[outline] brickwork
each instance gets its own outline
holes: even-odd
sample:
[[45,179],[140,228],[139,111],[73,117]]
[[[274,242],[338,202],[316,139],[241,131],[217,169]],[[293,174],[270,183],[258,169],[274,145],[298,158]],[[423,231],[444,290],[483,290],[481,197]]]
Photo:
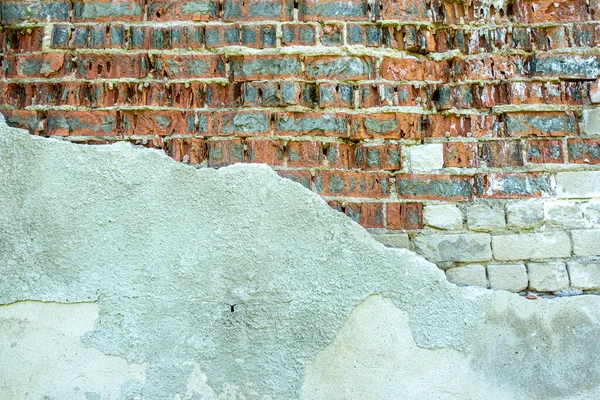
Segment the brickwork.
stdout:
[[[376,233],[388,245],[408,245],[449,271],[453,279],[517,291],[555,292],[568,289],[570,283],[578,290],[597,290],[588,283],[599,272],[580,279],[600,253],[589,249],[597,222],[595,215],[573,233],[544,214],[536,224],[512,210],[527,199],[542,199],[542,212],[552,199],[576,208],[600,194],[600,185],[590,183],[600,169],[600,107],[599,77],[600,73],[600,3],[596,0],[515,1],[375,0],[245,0],[5,0],[1,2],[0,109],[10,125],[28,129],[35,135],[54,136],[80,143],[97,144],[123,140],[166,151],[173,159],[198,166],[219,167],[238,162],[265,163],[323,196],[330,205]],[[552,243],[547,252],[523,249],[522,258],[508,262],[501,249],[526,242],[537,248],[541,234]],[[459,252],[444,256],[443,243],[454,243]],[[546,275],[557,277],[553,284]]]

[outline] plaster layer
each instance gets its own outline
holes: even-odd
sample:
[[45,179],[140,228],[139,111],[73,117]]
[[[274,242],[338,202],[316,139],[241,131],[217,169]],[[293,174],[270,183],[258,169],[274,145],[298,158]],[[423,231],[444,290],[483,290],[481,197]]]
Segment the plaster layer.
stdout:
[[[266,166],[236,165],[218,170],[194,168],[175,162],[158,151],[137,149],[126,143],[91,147],[32,136],[2,124],[0,128],[0,284],[0,304],[18,318],[27,320],[28,310],[17,308],[26,300],[68,303],[95,302],[97,308],[83,312],[94,325],[68,337],[69,345],[123,359],[121,367],[133,374],[138,390],[131,398],[156,399],[236,398],[263,399],[399,398],[414,399],[430,398],[597,399],[600,374],[600,299],[594,295],[533,302],[508,293],[453,286],[436,266],[408,250],[386,248],[347,217],[330,209],[321,198],[294,182],[279,177]],[[31,383],[31,392],[57,398],[78,388],[109,399],[117,390],[121,399],[130,396],[120,383],[108,388],[62,380],[57,388]],[[0,375],[7,376],[9,370],[25,374],[32,369],[25,350],[0,366]],[[20,388],[11,381],[0,387],[0,398]],[[81,305],[60,305],[61,311],[76,314]],[[15,325],[14,318],[0,312],[0,323]],[[82,365],[72,362],[67,372],[75,375]],[[37,373],[42,376],[54,373],[41,365]],[[14,339],[2,337],[1,349]],[[43,332],[39,322],[30,332]]]

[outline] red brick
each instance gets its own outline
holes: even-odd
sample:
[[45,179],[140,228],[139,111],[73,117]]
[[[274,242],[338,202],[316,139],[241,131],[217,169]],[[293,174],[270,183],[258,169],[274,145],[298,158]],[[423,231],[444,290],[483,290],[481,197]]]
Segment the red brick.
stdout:
[[41,114],[35,111],[27,110],[0,110],[0,112],[5,118],[7,124],[12,127],[28,130],[31,134],[37,134],[43,131],[44,125],[44,121]]
[[295,142],[288,142],[286,146],[287,162],[287,167],[298,167],[311,168],[320,166],[323,162],[324,154],[323,147],[323,143],[318,141],[303,141],[299,142],[293,141]]
[[448,142],[444,144],[444,167],[471,168],[475,168],[479,167],[477,142]]
[[548,176],[540,173],[519,173],[508,172],[504,173],[498,173],[476,174],[474,178],[474,193],[477,197],[484,198],[528,198],[539,197],[550,192],[550,182]]
[[417,114],[391,113],[383,113],[379,114],[361,114],[353,115],[350,121],[350,139],[357,140],[371,138],[396,139],[421,139],[421,115]]
[[301,64],[298,56],[292,55],[281,56],[273,55],[267,55],[265,56],[235,56],[229,58],[233,80],[238,82],[242,81],[265,80],[274,79],[295,78],[300,75]]
[[283,165],[284,159],[285,149],[282,141],[266,140],[248,140],[246,143],[247,147],[245,160],[250,163],[265,163],[271,166],[278,166]]
[[459,201],[466,201],[471,199],[471,178],[467,176],[436,175],[426,174],[421,175],[415,174],[398,174],[396,177],[396,182],[399,198],[409,199],[430,200]]
[[302,21],[315,21],[338,20],[352,21],[359,20],[367,20],[369,16],[367,0],[350,0],[343,2],[332,0],[299,0],[299,19]]
[[521,113],[505,113],[506,132],[509,136],[514,137],[537,136],[555,136],[578,135],[578,127],[577,120],[573,114],[569,112],[525,112]]
[[325,145],[326,147],[326,157],[328,164],[329,168],[345,169],[349,169],[349,159],[351,150],[351,146],[347,144],[343,143],[329,143]]
[[376,198],[389,197],[389,178],[387,174],[370,172],[352,172],[330,171],[320,171],[315,178],[315,186],[318,193],[324,196],[364,197],[369,198]]
[[567,143],[568,153],[568,158],[570,163],[585,164],[600,164],[600,139],[569,139]]
[[90,21],[94,22],[103,21],[142,21],[144,13],[144,0],[73,0],[73,17],[75,22]]
[[588,17],[587,12],[587,5],[585,0],[516,0],[512,5],[512,14],[517,22],[527,23],[550,22],[578,22],[586,21]]
[[38,28],[18,29],[6,29],[0,32],[0,36],[1,40],[0,43],[4,52],[8,54],[11,53],[20,53],[37,52],[42,50],[42,42],[44,35],[44,31],[42,27],[36,27]]
[[360,225],[365,228],[384,228],[384,203],[376,203],[362,202],[360,203],[347,203],[342,206],[343,212]]
[[383,20],[414,21],[429,21],[430,19],[428,15],[427,4],[425,0],[410,1],[410,2],[403,0],[389,0],[382,2],[383,6],[381,14]]
[[479,143],[479,154],[480,160],[486,163],[487,167],[517,167],[523,165],[522,147],[520,141],[512,141],[501,140],[497,141],[487,141]]
[[507,79],[528,76],[527,63],[525,59],[521,56],[493,56],[479,59],[453,59],[450,68],[453,79],[458,81],[473,80]]
[[216,124],[215,135],[226,136],[231,135],[244,137],[251,136],[264,135],[270,133],[270,120],[271,122],[270,112],[266,111],[230,111],[226,112],[220,112],[215,114]]
[[207,25],[205,28],[205,45],[207,49],[224,47],[229,46],[239,46],[241,42],[240,37],[240,28],[238,24],[230,24],[226,25]]
[[311,24],[282,24],[282,35],[281,42],[282,46],[308,46],[315,45],[317,35],[315,26]]
[[218,1],[216,0],[163,0],[148,0],[148,20],[153,21],[179,21],[183,20],[202,21],[207,21],[216,20],[218,16]]
[[177,161],[185,161],[190,164],[201,164],[207,160],[208,156],[208,147],[206,142],[204,139],[194,138],[175,138],[168,141],[169,148],[168,152],[171,157]]
[[427,115],[424,131],[425,137],[430,138],[459,137],[465,137],[467,133],[471,131],[471,122],[470,118],[464,116],[450,115],[444,115],[435,114],[431,115]]
[[394,230],[414,230],[423,229],[423,220],[422,203],[386,203],[387,225],[387,229]]
[[77,77],[84,79],[95,79],[102,78],[106,79],[117,78],[141,78],[147,76],[149,69],[149,61],[147,55],[143,54],[130,55],[120,54],[79,54],[77,57]]
[[290,179],[302,185],[308,189],[311,189],[312,185],[312,177],[309,171],[305,170],[280,170],[276,172],[281,176],[285,178]]
[[208,141],[208,167],[220,167],[242,162],[244,161],[244,145],[241,139],[233,139],[229,140],[212,140]]
[[276,39],[276,25],[270,24],[263,24],[261,25],[243,25],[241,29],[241,45],[252,48],[272,48],[276,47],[277,40]]
[[331,113],[317,113],[308,112],[304,113],[276,113],[275,118],[275,134],[283,136],[301,136],[305,135],[312,136],[333,136],[342,138],[347,136],[347,122],[348,116],[343,114]]
[[287,21],[292,19],[293,15],[293,0],[223,0],[223,21],[253,21],[270,20]]
[[116,111],[73,111],[49,110],[47,120],[47,134],[54,136],[114,136],[118,134],[117,129],[117,115]]
[[324,108],[354,108],[354,87],[348,84],[340,83],[342,84],[333,84],[328,82],[326,83],[322,83],[318,85],[319,99],[319,107]]
[[381,63],[380,68],[380,76],[384,79],[396,81],[420,81],[424,80],[425,72],[425,66],[423,62],[415,58],[389,58],[385,57]]
[[222,55],[184,55],[180,56],[160,55],[154,59],[155,69],[155,75],[157,78],[182,79],[195,79],[210,78],[225,77],[225,65]]
[[558,163],[563,163],[564,159],[562,141],[558,140],[528,140],[526,143],[526,160],[530,163],[540,164],[551,163],[553,164]]
[[122,111],[122,131],[125,136],[142,135],[156,135],[161,136],[184,135],[194,135],[197,131],[197,127],[194,113],[190,111],[183,112],[177,111],[162,111],[148,110],[144,111]]
[[358,144],[354,148],[350,153],[349,167],[353,169],[374,170],[399,170],[401,167],[401,149],[399,145],[395,144],[373,145],[367,146]]
[[226,85],[209,83],[204,86],[203,102],[205,106],[209,108],[213,108],[238,107],[241,103],[241,94],[240,85],[235,83],[226,84]]

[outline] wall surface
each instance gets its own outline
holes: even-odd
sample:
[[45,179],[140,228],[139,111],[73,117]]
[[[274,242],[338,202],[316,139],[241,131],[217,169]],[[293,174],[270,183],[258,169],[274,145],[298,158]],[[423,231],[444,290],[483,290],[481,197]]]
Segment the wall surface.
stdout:
[[123,143],[107,146],[83,146],[29,135],[25,131],[9,128],[0,122],[0,284],[0,398],[7,399],[398,399],[597,399],[600,394],[600,297],[594,296],[529,300],[507,292],[453,286],[436,266],[408,250],[386,248],[350,219],[330,209],[318,195],[262,166],[237,165],[221,169],[197,169],[175,162],[156,150],[138,149]]
[[164,150],[177,161],[215,168],[241,162],[270,164],[280,175],[294,179],[326,199],[330,205],[370,229],[387,245],[413,249],[441,267],[453,282],[525,293],[570,295],[600,290],[600,203],[592,200],[600,195],[600,109],[597,77],[600,73],[600,2],[596,0],[419,0],[413,1],[375,0],[3,0],[1,7],[0,109],[11,126],[24,128],[35,134],[86,143],[128,141]]

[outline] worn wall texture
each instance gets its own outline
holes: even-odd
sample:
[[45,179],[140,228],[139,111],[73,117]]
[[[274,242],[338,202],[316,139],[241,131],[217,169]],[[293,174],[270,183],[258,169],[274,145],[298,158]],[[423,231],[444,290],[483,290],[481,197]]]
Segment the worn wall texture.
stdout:
[[121,143],[110,146],[79,146],[63,141],[35,137],[16,129],[9,129],[0,121],[0,382],[0,399],[20,400],[289,399],[460,399],[573,399],[600,398],[600,296],[529,300],[510,293],[472,287],[460,288],[448,282],[439,268],[409,250],[386,248],[347,217],[330,209],[320,197],[264,166],[237,165],[221,169],[197,169],[175,162],[157,151],[140,149]]
[[178,161],[215,168],[243,161],[266,163],[324,197],[331,205],[372,230],[387,245],[412,248],[438,264],[454,282],[516,291],[571,294],[600,290],[600,204],[590,200],[600,195],[600,110],[593,105],[600,102],[597,79],[600,72],[600,0],[414,0],[321,0],[2,0],[0,42],[3,50],[0,77],[1,110],[10,124],[43,136],[59,136],[73,142],[100,143],[124,140],[162,149]]

